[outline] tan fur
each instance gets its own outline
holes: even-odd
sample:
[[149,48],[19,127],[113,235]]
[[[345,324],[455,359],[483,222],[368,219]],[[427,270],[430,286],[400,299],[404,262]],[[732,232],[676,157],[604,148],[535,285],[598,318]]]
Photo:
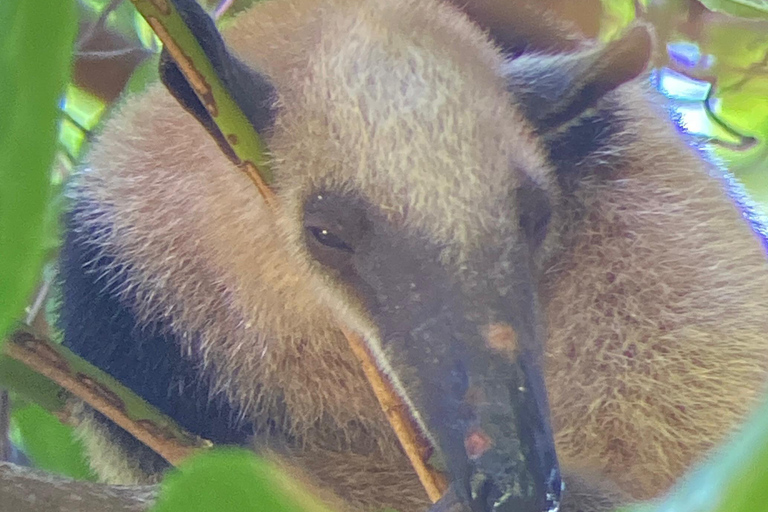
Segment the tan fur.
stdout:
[[765,256],[753,234],[715,179],[707,179],[700,159],[679,140],[671,125],[663,120],[663,112],[652,112],[640,91],[628,89],[624,95],[636,119],[629,128],[643,138],[644,145],[627,148],[634,164],[615,174],[610,181],[583,190],[588,212],[567,239],[565,257],[550,271],[548,382],[561,459],[605,467],[610,475],[636,497],[648,498],[667,488],[670,482],[723,436],[751,408],[757,393],[763,391],[768,357],[768,277]]
[[[269,141],[282,208],[273,217],[250,182],[227,161],[205,131],[160,86],[127,101],[108,124],[91,154],[76,193],[98,202],[100,217],[83,221],[113,228],[103,249],[129,268],[129,283],[138,294],[140,314],[146,319],[168,317],[178,333],[202,332],[206,365],[218,377],[216,390],[226,394],[255,422],[272,414],[305,444],[293,460],[360,510],[393,505],[402,512],[421,510],[427,503],[333,318],[340,315],[359,329],[372,329],[363,313],[311,266],[300,241],[299,202],[315,187],[351,186],[390,213],[391,218],[448,245],[444,260],[457,266],[506,213],[498,194],[514,185],[511,163],[526,170],[542,185],[551,189],[551,171],[526,123],[510,102],[501,74],[502,58],[484,34],[459,12],[434,0],[332,0],[285,0],[262,3],[235,21],[227,40],[247,63],[267,74],[278,90],[280,111]],[[636,498],[656,495],[745,415],[764,382],[768,356],[768,270],[758,243],[697,156],[679,141],[662,113],[653,112],[643,87],[628,86],[620,93],[637,119],[627,129],[645,141],[625,149],[633,164],[583,189],[584,216],[559,211],[558,223],[567,227],[545,284],[551,334],[547,354],[547,376],[559,452],[564,465],[576,462],[607,473]]]
[[91,468],[101,481],[108,484],[123,485],[137,485],[153,483],[160,479],[147,475],[139,466],[139,462],[118,443],[115,443],[114,438],[105,424],[96,420],[94,411],[78,401],[73,403],[71,409],[72,418],[77,418],[76,436],[83,444]]

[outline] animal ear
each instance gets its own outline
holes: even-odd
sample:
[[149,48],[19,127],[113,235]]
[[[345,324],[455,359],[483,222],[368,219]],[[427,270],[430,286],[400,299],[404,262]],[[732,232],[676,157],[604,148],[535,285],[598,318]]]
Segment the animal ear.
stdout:
[[[276,91],[267,77],[250,68],[230,53],[214,23],[196,0],[173,0],[180,14],[207,56],[219,77],[234,100],[259,134],[263,134],[270,129],[274,122]],[[214,137],[225,152],[231,157],[229,146],[206,109],[167,50],[163,49],[160,60],[159,71],[161,81],[182,106],[193,115]]]
[[555,17],[536,0],[521,1],[501,0],[447,0],[452,4],[459,8],[474,22],[487,32],[504,51],[514,56],[530,50],[536,51],[553,52],[573,51],[584,46],[585,39],[568,23]]
[[646,25],[638,23],[630,27],[620,38],[603,45],[571,53],[554,55],[526,54],[510,61],[506,69],[509,89],[528,118],[541,135],[578,117],[594,105],[604,96],[621,85],[637,77],[647,68],[652,52],[653,42],[650,30]]

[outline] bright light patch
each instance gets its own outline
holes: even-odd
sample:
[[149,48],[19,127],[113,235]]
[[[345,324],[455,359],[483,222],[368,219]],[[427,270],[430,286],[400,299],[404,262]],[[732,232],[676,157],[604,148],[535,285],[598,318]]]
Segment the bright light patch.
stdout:
[[697,102],[696,104],[684,104],[678,105],[674,108],[680,117],[679,123],[686,132],[694,135],[707,136],[712,135],[713,127],[702,104]]
[[659,72],[659,90],[666,96],[672,99],[687,101],[703,101],[708,95],[712,85],[708,82],[694,79],[668,68],[662,68]]
[[667,43],[667,48],[668,54],[671,60],[685,67],[694,68],[701,62],[701,53],[697,44],[690,42],[680,41],[680,42]]

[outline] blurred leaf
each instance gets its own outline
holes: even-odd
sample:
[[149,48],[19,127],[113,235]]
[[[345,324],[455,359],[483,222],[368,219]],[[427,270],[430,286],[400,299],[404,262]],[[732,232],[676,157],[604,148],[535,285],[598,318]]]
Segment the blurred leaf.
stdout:
[[749,192],[752,198],[763,213],[768,217],[768,159],[764,153],[760,156],[762,157],[761,166],[757,166],[746,171],[737,173],[736,176],[742,183]]
[[219,449],[191,458],[166,477],[161,485],[161,492],[153,512],[208,512],[218,510],[237,512],[332,512],[273,464],[258,458],[251,451],[232,449]]
[[735,16],[746,18],[759,18],[768,19],[768,0],[699,0],[704,6],[713,11],[720,12]]
[[49,173],[55,150],[59,100],[68,76],[72,44],[76,28],[74,2],[70,0],[40,3],[21,0],[3,0],[0,4],[0,96],[3,100],[0,104],[0,339],[15,318],[20,314],[37,278],[44,253],[44,226],[50,183]]
[[156,53],[159,53],[162,46],[160,40],[146,21],[130,2],[125,2],[126,6],[130,8],[135,32],[138,39],[141,43],[143,47],[151,50]]
[[151,84],[158,81],[159,52],[140,64],[134,71],[124,90],[124,93],[131,94],[137,94],[142,92]]
[[87,465],[83,452],[83,445],[74,437],[72,428],[64,425],[55,417],[37,405],[25,403],[14,406],[11,417],[14,441],[30,459],[36,467],[77,479],[96,480],[95,476]]
[[603,10],[603,18],[601,21],[599,38],[604,41],[612,40],[621,33],[623,29],[629,25],[635,19],[635,6],[633,0],[602,0]]
[[50,411],[56,411],[63,410],[65,406],[65,400],[60,393],[63,389],[52,381],[36,372],[25,365],[3,354],[0,354],[0,388],[13,391],[24,399],[32,401]]
[[711,459],[692,472],[674,489],[669,497],[657,505],[647,505],[629,508],[630,512],[756,512],[768,509],[768,417],[768,402],[766,402],[740,432],[717,451]]

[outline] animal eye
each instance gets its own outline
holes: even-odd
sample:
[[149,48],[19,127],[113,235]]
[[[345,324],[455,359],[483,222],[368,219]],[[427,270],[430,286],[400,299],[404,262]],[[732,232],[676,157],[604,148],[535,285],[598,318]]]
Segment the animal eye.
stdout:
[[327,229],[320,227],[308,227],[307,229],[317,242],[327,247],[349,253],[354,253],[354,250],[338,236],[334,234]]

